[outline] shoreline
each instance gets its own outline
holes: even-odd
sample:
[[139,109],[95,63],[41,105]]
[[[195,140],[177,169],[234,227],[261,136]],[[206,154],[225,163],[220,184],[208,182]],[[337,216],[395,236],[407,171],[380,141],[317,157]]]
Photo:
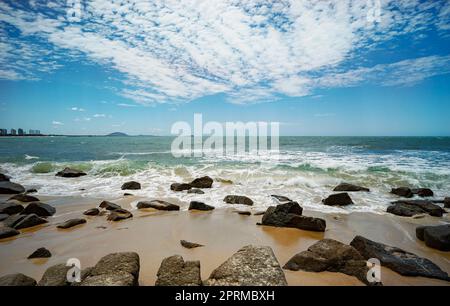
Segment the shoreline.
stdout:
[[[50,197],[40,196],[42,201],[55,207],[57,211],[54,216],[48,218],[49,223],[26,230],[22,230],[22,235],[0,240],[0,276],[12,273],[22,273],[32,277],[39,281],[46,269],[52,265],[64,263],[70,258],[79,258],[83,268],[93,266],[102,257],[110,253],[125,251],[137,252],[141,258],[140,285],[154,285],[157,271],[163,259],[176,254],[181,255],[186,260],[200,260],[202,279],[207,279],[211,272],[242,247],[246,245],[264,245],[272,248],[282,267],[290,258],[323,238],[331,238],[347,244],[358,234],[375,241],[398,247],[422,257],[428,258],[446,272],[450,274],[450,254],[429,248],[416,238],[414,229],[418,225],[435,225],[450,221],[448,214],[441,218],[428,216],[418,219],[408,218],[387,214],[353,212],[348,214],[326,213],[304,210],[307,215],[323,218],[327,221],[327,228],[324,233],[307,231],[291,228],[280,228],[255,225],[260,221],[262,216],[243,216],[236,213],[234,208],[219,208],[209,212],[199,211],[159,211],[152,209],[137,210],[131,207],[131,203],[144,198],[133,196],[108,199],[133,212],[133,218],[116,222],[107,221],[105,216],[83,216],[82,211],[99,206],[101,200],[81,197]],[[304,285],[363,285],[360,281],[353,277],[339,273],[327,272],[311,272],[283,270],[289,286]],[[386,285],[450,285],[449,282],[421,277],[404,277],[382,266],[382,282]],[[56,225],[68,219],[84,217],[88,223],[65,230],[57,229]],[[52,258],[28,260],[27,256],[40,247],[45,247],[52,252]],[[179,244],[182,239],[206,245],[196,249],[185,249]]]

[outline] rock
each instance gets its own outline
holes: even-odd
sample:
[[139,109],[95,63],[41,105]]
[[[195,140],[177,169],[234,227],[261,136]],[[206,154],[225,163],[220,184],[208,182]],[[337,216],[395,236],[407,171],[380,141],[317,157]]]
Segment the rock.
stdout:
[[0,194],[20,194],[25,192],[25,188],[22,185],[8,181],[1,181],[0,184]]
[[44,217],[51,216],[55,214],[56,210],[55,208],[47,204],[38,202],[31,202],[33,203],[29,203],[21,213],[22,215],[35,214],[39,216]]
[[35,214],[30,214],[25,216],[13,226],[16,229],[20,229],[27,228],[35,226],[42,224],[49,222],[48,221],[40,217]]
[[90,208],[92,209],[89,209],[83,212],[84,215],[92,216],[96,216],[99,215],[100,212],[99,209],[95,208]]
[[251,215],[251,212],[249,211],[234,211],[240,215],[249,216]]
[[271,196],[275,201],[278,205],[279,204],[286,202],[292,202],[292,200],[287,197],[283,196],[275,195],[271,195]]
[[134,217],[133,216],[132,213],[124,209],[117,209],[113,211],[112,211],[108,217],[107,220],[110,221],[119,221]]
[[224,199],[223,201],[229,204],[238,204],[249,205],[249,206],[253,205],[254,202],[249,198],[245,196],[233,195],[227,195]]
[[415,195],[418,195],[420,197],[433,197],[434,195],[433,191],[431,189],[427,188],[418,188],[416,189],[412,189],[412,193]]
[[5,214],[11,215],[19,213],[23,211],[24,207],[22,205],[15,203],[13,203],[9,202],[11,203],[6,203],[0,204],[0,213]]
[[58,225],[57,228],[62,229],[67,229],[81,224],[85,224],[87,222],[85,219],[77,218],[75,219],[71,219],[66,221],[61,224]]
[[3,224],[4,226],[14,228],[15,225],[19,222],[25,218],[25,216],[23,215],[12,215],[3,221]]
[[127,196],[133,196],[133,194],[129,193],[125,193],[122,195]]
[[212,272],[209,278],[203,283],[208,286],[287,286],[287,282],[284,273],[279,264],[271,248],[267,246],[253,246],[249,245],[242,248]]
[[403,200],[399,201],[392,202],[392,205],[387,208],[387,212],[397,215],[410,217],[419,214],[426,213],[432,216],[441,217],[445,211],[438,205],[434,204],[430,201],[424,200]]
[[326,205],[333,206],[344,206],[348,205],[353,204],[353,202],[348,193],[340,193],[336,194],[329,195],[328,198],[322,200],[322,203]]
[[413,197],[413,194],[411,189],[407,187],[401,187],[397,188],[393,188],[391,189],[391,193],[402,197],[409,198]]
[[361,236],[356,236],[349,245],[354,247],[365,259],[376,258],[380,260],[382,266],[385,266],[398,273],[404,276],[420,276],[445,280],[450,280],[447,274],[439,268],[439,267],[429,260],[403,250],[399,248],[372,241]]
[[123,184],[121,188],[123,190],[137,190],[141,189],[141,184],[138,182],[134,181],[130,181]]
[[0,239],[8,238],[14,236],[18,235],[21,233],[15,229],[14,228],[8,227],[2,226],[4,227],[0,227]]
[[153,208],[158,210],[173,211],[177,211],[181,208],[179,206],[162,200],[153,200],[151,201],[144,201],[138,202],[137,207],[138,209],[147,208]]
[[213,183],[213,179],[208,176],[204,176],[204,177],[197,178],[193,180],[190,184],[192,187],[197,188],[211,188]]
[[0,214],[0,222],[6,219],[11,215],[8,214]]
[[189,189],[187,192],[187,193],[192,194],[204,194],[205,192],[200,189],[196,188],[191,188],[193,189]]
[[173,191],[180,191],[189,190],[193,187],[189,184],[181,183],[173,183],[172,185],[171,183],[170,189]]
[[40,286],[69,286],[70,284],[67,279],[67,274],[69,270],[71,267],[64,264],[60,264],[49,267],[44,273],[44,274],[41,279],[38,283],[37,285]]
[[65,169],[56,173],[56,176],[68,178],[74,178],[84,176],[87,174],[83,172],[75,169],[73,169],[66,167]]
[[205,211],[214,210],[215,208],[215,207],[208,205],[202,202],[196,201],[191,201],[189,206],[189,210],[200,210]]
[[0,285],[1,287],[6,286],[36,286],[36,282],[37,281],[32,278],[20,273],[15,273],[17,274],[11,274],[0,277]]
[[259,212],[255,212],[253,215],[255,216],[264,215],[266,211],[257,211]]
[[228,179],[217,178],[215,179],[218,183],[219,182],[223,184],[227,184],[229,185],[233,184],[233,181]]
[[446,208],[450,208],[450,197],[445,197],[444,202],[444,207]]
[[26,192],[27,194],[32,193],[37,193],[37,189],[33,188],[26,190]]
[[25,194],[17,194],[8,199],[8,201],[12,200],[16,200],[22,202],[39,202],[39,199],[33,196],[32,196]]
[[180,240],[180,244],[184,247],[190,249],[199,247],[203,247],[204,245],[199,244],[191,242],[189,242],[185,240]]
[[333,189],[333,191],[340,192],[357,192],[361,191],[367,192],[371,191],[367,188],[355,185],[348,183],[341,183]]
[[127,286],[136,286],[135,279],[132,274],[126,273],[110,273],[106,274],[91,276],[88,277],[79,284],[79,286],[118,286],[122,287]]
[[313,272],[320,272],[324,271],[339,272],[352,276],[354,276],[364,283],[369,285],[373,285],[367,281],[367,276],[368,268],[365,260],[354,247],[342,243],[332,239],[323,239],[314,244],[305,251],[299,253],[293,256],[282,268],[295,271],[302,270]]
[[202,285],[201,277],[200,272],[200,261],[184,261],[183,257],[176,255],[164,259],[163,260],[160,267],[157,273],[157,278],[155,286],[198,286]]
[[35,251],[30,255],[27,257],[28,259],[39,258],[50,258],[52,255],[50,251],[43,247],[41,247]]
[[302,209],[296,201],[287,203],[269,207],[262,217],[261,225],[264,225],[280,227],[287,227],[296,228],[304,230],[317,231],[323,232],[326,228],[326,221],[322,219],[310,217],[302,216]]
[[0,182],[6,181],[10,181],[10,177],[2,173],[0,173]]
[[420,226],[416,228],[416,235],[418,239],[424,241],[427,246],[431,248],[437,249],[441,251],[450,251],[450,224],[444,224],[446,225],[430,226]]
[[121,209],[121,206],[117,204],[107,201],[103,201],[99,206],[100,208],[104,208],[104,209],[112,211],[117,209]]

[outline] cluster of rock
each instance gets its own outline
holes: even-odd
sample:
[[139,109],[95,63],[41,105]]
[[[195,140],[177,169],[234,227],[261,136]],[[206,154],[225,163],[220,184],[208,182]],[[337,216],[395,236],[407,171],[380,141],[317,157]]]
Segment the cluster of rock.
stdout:
[[444,224],[446,225],[430,226],[420,226],[416,228],[416,236],[419,240],[424,241],[426,246],[443,251],[450,251],[450,224]]
[[171,190],[176,191],[182,191],[189,190],[193,188],[200,189],[208,188],[212,188],[213,180],[213,179],[208,176],[204,176],[204,177],[197,178],[192,181],[193,182],[187,183],[173,183],[170,187]]

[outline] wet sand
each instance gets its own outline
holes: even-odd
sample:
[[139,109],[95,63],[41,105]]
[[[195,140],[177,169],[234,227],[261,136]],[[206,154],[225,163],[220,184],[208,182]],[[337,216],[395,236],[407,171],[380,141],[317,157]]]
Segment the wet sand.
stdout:
[[[133,212],[134,218],[117,222],[106,221],[106,216],[83,216],[82,212],[88,208],[97,207],[101,201],[83,198],[50,198],[40,197],[42,201],[55,206],[58,211],[54,217],[49,218],[49,224],[22,231],[21,235],[7,239],[0,240],[0,275],[20,272],[39,280],[47,268],[55,264],[64,263],[71,258],[79,258],[83,268],[93,266],[103,256],[113,252],[130,251],[137,252],[140,256],[141,267],[139,280],[141,285],[154,285],[157,271],[163,258],[177,254],[183,256],[185,260],[200,260],[202,279],[208,278],[211,272],[239,249],[247,244],[271,246],[281,266],[285,264],[293,255],[304,250],[317,241],[324,238],[332,238],[348,244],[358,234],[375,241],[399,247],[431,260],[450,274],[450,253],[431,249],[415,238],[415,226],[420,225],[434,225],[449,221],[448,214],[441,218],[427,216],[420,219],[405,218],[392,215],[379,215],[371,213],[333,214],[325,214],[305,211],[304,214],[323,218],[328,222],[325,234],[295,229],[260,226],[255,225],[261,220],[261,216],[243,216],[234,212],[234,208],[213,210],[208,212],[193,211],[167,212],[150,209],[133,211],[130,203],[139,199],[134,197],[127,197],[110,200]],[[354,277],[338,273],[326,272],[316,273],[284,270],[289,285],[364,285]],[[449,282],[419,277],[404,277],[386,268],[382,268],[382,282],[386,285],[450,285]],[[56,225],[68,219],[83,217],[89,222],[67,230],[56,229]],[[52,257],[48,259],[27,260],[27,256],[40,247],[45,247],[51,251]],[[206,245],[195,249],[185,249],[179,244],[182,239]],[[178,203],[184,206],[188,203]]]

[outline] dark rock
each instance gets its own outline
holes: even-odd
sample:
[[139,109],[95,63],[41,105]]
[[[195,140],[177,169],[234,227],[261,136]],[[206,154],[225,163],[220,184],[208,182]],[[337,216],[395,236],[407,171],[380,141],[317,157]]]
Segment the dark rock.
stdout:
[[407,187],[401,187],[397,188],[393,188],[391,189],[391,193],[402,197],[409,198],[413,197],[413,194],[411,189]]
[[450,197],[445,197],[444,202],[444,207],[446,208],[450,208]]
[[292,202],[292,200],[287,197],[283,196],[275,195],[271,195],[272,198],[276,200],[278,204],[280,204],[286,202]]
[[434,204],[430,201],[424,200],[402,200],[398,201],[392,202],[392,205],[387,208],[387,212],[397,215],[402,216],[406,216],[410,217],[418,214],[427,213],[432,216],[441,217],[445,211],[438,205]]
[[450,280],[447,274],[431,261],[425,258],[420,257],[412,253],[407,252],[399,248],[375,242],[360,236],[356,236],[349,245],[354,247],[365,259],[376,258],[380,260],[382,266],[385,266],[398,273],[404,276],[420,276],[445,280]]
[[68,167],[63,170],[56,173],[56,176],[68,178],[72,178],[84,176],[87,174],[83,172],[78,170],[69,168]]
[[10,181],[10,177],[2,173],[0,173],[0,182],[6,181]]
[[203,247],[205,245],[197,244],[198,243],[189,242],[185,240],[181,240],[180,243],[183,247],[190,249],[199,247]]
[[341,183],[333,189],[333,191],[340,192],[357,192],[361,191],[367,192],[371,191],[367,188],[355,185],[348,183]]
[[77,218],[75,219],[71,219],[66,221],[61,224],[60,224],[56,227],[62,229],[67,229],[81,224],[85,224],[87,222],[85,219]]
[[238,204],[249,205],[249,206],[253,205],[253,201],[249,198],[245,196],[233,195],[227,195],[224,199],[223,201],[229,204]]
[[38,283],[37,285],[40,286],[68,286],[71,284],[70,283],[67,279],[67,274],[68,272],[71,267],[64,264],[59,264],[49,267],[44,273],[44,274],[41,279]]
[[22,185],[15,183],[7,181],[1,181],[0,184],[0,194],[20,194],[25,192],[25,188]]
[[191,188],[193,189],[189,189],[187,192],[187,193],[192,194],[204,194],[205,192],[200,189],[196,188]]
[[16,214],[22,212],[24,208],[21,204],[10,202],[11,203],[6,203],[0,204],[0,213],[5,214],[11,215]]
[[416,228],[416,235],[418,239],[424,241],[427,246],[431,248],[437,249],[443,251],[450,251],[450,224],[444,224],[446,225],[430,226],[420,226]]
[[200,210],[207,211],[215,209],[215,207],[208,205],[202,202],[196,201],[191,201],[189,206],[189,210]]
[[173,211],[177,211],[181,208],[179,206],[165,201],[159,200],[154,200],[150,201],[144,201],[138,202],[137,207],[138,209],[147,208],[153,208],[158,210]]
[[0,222],[8,218],[9,218],[10,215],[8,214],[0,214]]
[[416,189],[412,189],[412,193],[415,195],[418,195],[420,197],[433,197],[434,195],[433,191],[431,189],[427,188],[418,188]]
[[42,247],[34,251],[30,256],[29,254],[28,259],[39,258],[50,258],[52,255],[50,251],[43,247]]
[[90,208],[92,209],[89,209],[83,212],[84,215],[95,216],[99,215],[100,212],[99,209],[95,208]]
[[8,199],[8,201],[12,200],[16,200],[22,202],[39,202],[39,199],[33,196],[32,196],[25,194],[17,194]]
[[317,242],[305,251],[299,253],[294,256],[282,268],[295,271],[302,270],[313,272],[331,271],[332,272],[340,272],[357,278],[365,284],[372,285],[367,279],[367,273],[369,270],[366,261],[355,248],[332,239],[324,239]]
[[193,187],[189,184],[183,183],[173,183],[172,185],[171,183],[170,189],[173,191],[180,191],[189,190]]
[[133,216],[132,213],[127,210],[123,209],[117,209],[113,211],[112,211],[108,217],[107,220],[110,221],[119,221],[134,217]]
[[125,193],[122,195],[127,196],[133,196],[133,194],[129,193]]
[[16,229],[20,229],[27,228],[35,226],[42,224],[49,222],[48,221],[40,217],[35,214],[30,214],[25,216],[13,226]]
[[117,209],[121,209],[121,206],[117,204],[107,201],[104,201],[98,206],[101,208],[103,208],[107,210],[112,210],[112,211]]
[[203,284],[210,286],[287,286],[287,282],[284,273],[279,264],[271,248],[267,246],[245,246],[227,260],[212,272],[209,278]]
[[44,217],[51,216],[55,214],[56,210],[55,208],[47,204],[38,202],[30,202],[21,213],[22,215],[35,214],[39,216]]
[[33,193],[37,193],[37,189],[33,188],[26,190],[27,195],[28,194]]
[[32,278],[20,273],[15,273],[17,274],[11,274],[0,277],[0,287],[7,286],[36,286],[36,282],[37,281]]
[[184,261],[183,257],[176,255],[164,259],[163,260],[160,267],[157,273],[157,278],[155,286],[198,286],[202,285],[201,277],[200,272],[200,261]]
[[327,198],[322,200],[322,203],[326,205],[333,206],[343,206],[353,204],[353,202],[348,193],[340,193],[336,194],[333,194],[331,195]]
[[14,228],[15,225],[19,222],[25,218],[25,216],[23,215],[12,215],[3,221],[4,226]]
[[137,190],[141,189],[141,184],[139,182],[131,181],[123,184],[121,188],[123,190]]
[[213,179],[208,176],[204,176],[204,177],[194,179],[190,184],[192,187],[197,188],[211,188],[213,183]]
[[236,211],[236,213],[240,214],[238,215],[250,216],[251,214],[251,212],[249,211]]
[[20,233],[20,232],[13,228],[9,227],[0,227],[0,239],[8,238],[14,236],[19,235]]

